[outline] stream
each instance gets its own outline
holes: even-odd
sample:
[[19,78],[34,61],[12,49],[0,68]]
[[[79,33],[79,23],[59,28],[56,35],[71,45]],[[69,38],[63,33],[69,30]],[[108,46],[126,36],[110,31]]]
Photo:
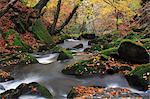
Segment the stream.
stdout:
[[[15,79],[14,81],[4,82],[6,83],[0,83],[0,85],[1,85],[7,90],[14,88],[15,88],[22,83],[38,82],[43,85],[46,86],[53,95],[55,99],[66,99],[67,95],[73,86],[81,85],[90,86],[96,86],[115,87],[125,87],[130,88],[129,84],[123,76],[118,74],[101,76],[89,78],[82,78],[82,79],[74,77],[75,76],[70,76],[62,74],[61,72],[64,67],[77,61],[85,58],[90,57],[90,56],[86,54],[84,55],[75,55],[73,59],[66,60],[61,62],[62,61],[56,61],[58,56],[58,53],[53,53],[55,54],[39,55],[33,55],[36,56],[38,61],[39,61],[39,64],[19,65],[15,66],[11,68],[12,73]],[[69,39],[70,40],[66,40],[63,44],[60,44],[60,46],[66,48],[70,48],[78,44],[83,43],[84,47],[80,49],[75,50],[75,49],[71,51],[81,52],[86,48],[88,47],[88,41],[85,40],[81,41]],[[44,99],[46,98],[34,96],[25,95],[18,98],[21,99]],[[132,90],[137,92],[140,93],[144,93],[133,89]],[[0,93],[4,92],[6,90],[0,90]]]

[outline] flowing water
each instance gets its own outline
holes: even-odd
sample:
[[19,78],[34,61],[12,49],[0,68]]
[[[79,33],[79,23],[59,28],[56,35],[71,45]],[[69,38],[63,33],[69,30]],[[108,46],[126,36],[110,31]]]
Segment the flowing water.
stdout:
[[[19,84],[23,83],[38,82],[43,85],[47,87],[53,95],[54,95],[55,99],[66,99],[66,97],[69,92],[73,86],[81,85],[90,86],[99,86],[112,87],[116,87],[120,86],[123,87],[127,87],[129,88],[128,82],[126,80],[122,75],[117,75],[119,74],[101,76],[89,78],[84,78],[80,79],[73,76],[70,76],[62,74],[61,72],[64,67],[77,61],[86,58],[90,56],[88,55],[82,55],[74,56],[74,58],[62,62],[58,61],[56,61],[56,57],[59,55],[55,53],[56,54],[50,54],[39,56],[36,55],[36,58],[37,56],[39,60],[38,61],[42,64],[36,64],[22,65],[18,65],[12,68],[11,68],[12,73],[15,78],[15,80],[13,81],[2,83],[1,84],[3,87],[4,85],[5,90],[0,90],[0,92],[3,92],[12,88],[16,88]],[[42,97],[41,97],[26,95],[22,95],[24,96],[19,97],[19,99],[46,99]],[[60,45],[66,47],[71,45],[71,43],[69,42],[72,42],[72,46],[76,41],[66,41],[70,43],[65,44],[67,43]],[[52,64],[47,64],[47,63],[51,63]],[[86,45],[85,43],[84,47]]]

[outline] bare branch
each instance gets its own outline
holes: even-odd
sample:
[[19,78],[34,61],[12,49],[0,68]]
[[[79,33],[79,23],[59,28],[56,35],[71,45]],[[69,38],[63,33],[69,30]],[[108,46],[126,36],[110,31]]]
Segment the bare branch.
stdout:
[[66,25],[68,25],[68,24],[71,20],[74,15],[79,7],[79,4],[77,4],[73,9],[69,16],[68,16],[62,25],[57,29],[56,30],[55,32],[56,34],[63,30]]
[[36,8],[39,12],[40,13],[44,6],[46,6],[49,0],[40,0],[34,7],[35,10]]
[[58,0],[57,8],[56,9],[54,13],[54,19],[53,23],[49,29],[50,30],[50,34],[53,34],[55,31],[56,26],[59,16],[60,12],[61,2],[63,0]]
[[2,17],[6,12],[7,14],[8,10],[19,0],[11,0],[5,7],[0,10],[0,17]]

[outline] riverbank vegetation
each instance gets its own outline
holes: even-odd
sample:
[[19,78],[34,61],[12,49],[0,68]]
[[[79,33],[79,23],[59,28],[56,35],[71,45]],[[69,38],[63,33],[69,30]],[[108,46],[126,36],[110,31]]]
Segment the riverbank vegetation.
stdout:
[[[62,62],[73,59],[76,55],[80,54],[84,54],[90,56],[90,58],[81,59],[74,63],[66,66],[62,69],[61,73],[65,75],[69,75],[74,76],[80,79],[85,78],[106,75],[120,74],[124,76],[131,87],[141,91],[145,91],[149,90],[150,82],[150,17],[149,12],[150,4],[149,0],[0,0],[0,70],[0,82],[5,82],[10,81],[15,79],[12,74],[12,71],[3,68],[12,68],[18,65],[39,64],[40,55],[52,54],[57,53],[59,54],[56,61]],[[139,94],[135,94],[128,89],[124,88],[113,88],[107,89],[102,86],[94,86],[73,86],[70,92],[67,97],[69,98],[104,97],[125,97],[121,92],[127,93],[126,97],[143,97]],[[48,98],[52,98],[53,94],[46,88],[38,83],[34,82],[27,84],[22,84],[15,89],[8,90],[0,94],[2,99],[18,98],[18,97],[27,93],[42,96]],[[75,46],[71,45],[67,48],[61,45],[68,41],[69,42],[79,42],[81,41],[84,40],[88,42],[87,46],[81,43],[76,44]],[[46,60],[51,61],[49,58]],[[116,90],[116,93],[113,92]]]

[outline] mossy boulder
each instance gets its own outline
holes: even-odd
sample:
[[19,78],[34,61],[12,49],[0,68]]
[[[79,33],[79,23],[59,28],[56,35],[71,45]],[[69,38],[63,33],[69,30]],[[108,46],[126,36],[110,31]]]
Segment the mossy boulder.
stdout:
[[131,75],[136,75],[142,79],[144,78],[145,79],[150,83],[150,63],[146,64],[144,64],[135,68],[135,69],[130,72]]
[[73,87],[67,96],[68,99],[77,99],[75,98],[82,99],[84,98],[89,99],[116,99],[131,98],[135,99],[139,98],[143,98],[140,94],[133,92],[130,90],[126,88],[118,88],[120,87],[112,88],[111,87],[107,88],[99,86],[75,86],[77,87]]
[[28,53],[21,53],[18,52],[14,53],[10,53],[12,54],[7,53],[3,53],[0,58],[0,65],[2,66],[6,66],[20,64],[26,64],[33,63],[37,63],[37,62],[36,58],[31,55]]
[[142,91],[144,91],[148,90],[148,82],[144,80],[145,79],[138,77],[140,76],[134,75],[125,75],[125,77],[127,80],[130,86],[135,89]]
[[37,95],[50,99],[53,97],[52,95],[47,88],[40,84],[35,82],[34,82],[27,84],[23,83],[19,85],[16,89],[12,89],[8,90],[3,93],[0,94],[0,98],[3,99],[17,99],[22,95]]
[[71,51],[63,49],[60,53],[57,59],[58,60],[64,60],[73,58],[72,53]]
[[128,61],[136,63],[149,63],[150,59],[149,61],[149,55],[146,50],[145,48],[140,45],[138,45],[129,40],[124,40],[126,41],[123,41],[120,45],[118,49],[119,56],[125,60]]
[[87,77],[99,75],[103,74],[106,68],[105,67],[103,63],[100,59],[100,56],[95,56],[90,59],[88,60],[82,60],[76,63],[70,65],[63,69],[62,72],[63,73],[67,75],[73,75],[79,77]]
[[106,34],[99,37],[95,39],[89,41],[88,44],[91,45],[91,51],[100,51],[114,47],[118,47],[118,46],[122,40],[123,38],[122,39],[118,32],[117,32],[110,34]]

